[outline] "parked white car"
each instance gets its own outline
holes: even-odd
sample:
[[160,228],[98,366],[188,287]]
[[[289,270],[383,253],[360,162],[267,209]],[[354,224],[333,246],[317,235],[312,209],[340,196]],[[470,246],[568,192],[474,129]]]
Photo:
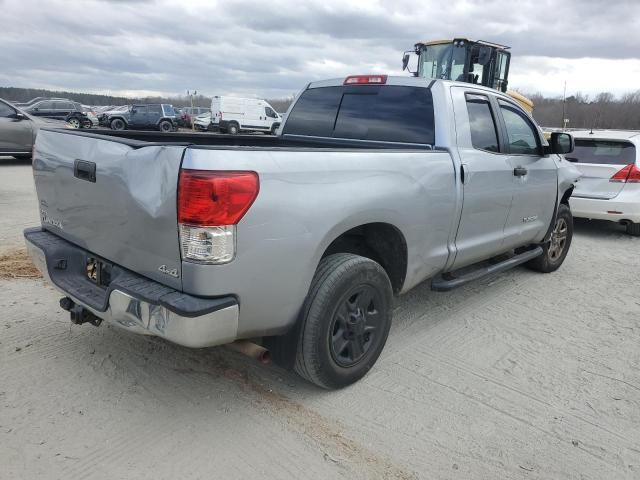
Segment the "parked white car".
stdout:
[[570,199],[570,204],[574,217],[614,221],[625,225],[629,234],[640,237],[640,170],[639,165],[640,131],[610,130],[571,131],[575,139],[575,151],[567,156],[567,160],[572,161],[582,174]]
[[196,130],[205,131],[209,130],[211,127],[211,112],[207,112],[199,115],[195,117],[194,124]]
[[244,98],[228,96],[215,96],[212,100],[211,107],[213,128],[219,129],[222,133],[237,134],[241,132],[260,131],[274,134],[280,125],[282,120],[280,116],[270,104],[263,100],[252,98]]

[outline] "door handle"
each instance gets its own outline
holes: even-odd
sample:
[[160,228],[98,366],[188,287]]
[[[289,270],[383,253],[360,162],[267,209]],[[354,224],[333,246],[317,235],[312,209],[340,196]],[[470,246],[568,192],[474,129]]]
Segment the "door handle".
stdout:
[[92,183],[96,183],[96,163],[92,162],[76,159],[74,163],[74,177],[78,178],[78,179],[87,181]]
[[460,165],[460,174],[461,182],[462,184],[466,184],[469,178],[469,175],[468,166],[464,163]]
[[526,168],[522,167],[515,167],[513,171],[513,175],[517,177],[524,176],[528,173],[528,170]]

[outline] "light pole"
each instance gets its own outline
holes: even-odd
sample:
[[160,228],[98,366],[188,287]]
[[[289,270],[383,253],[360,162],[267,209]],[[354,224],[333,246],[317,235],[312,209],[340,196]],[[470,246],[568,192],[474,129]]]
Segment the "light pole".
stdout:
[[192,131],[195,131],[195,127],[194,120],[193,111],[194,107],[193,102],[193,95],[197,95],[197,91],[189,92],[191,91],[187,90],[187,94],[190,98],[191,111],[190,118],[191,127]]

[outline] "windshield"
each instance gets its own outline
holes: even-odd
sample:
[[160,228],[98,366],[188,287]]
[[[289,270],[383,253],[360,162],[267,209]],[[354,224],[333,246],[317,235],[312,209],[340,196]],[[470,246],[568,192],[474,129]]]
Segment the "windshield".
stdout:
[[420,53],[419,66],[419,76],[434,79],[444,79],[462,81],[464,80],[464,68],[466,56],[466,48],[463,46],[455,46],[450,43],[445,44],[431,45],[423,47]]

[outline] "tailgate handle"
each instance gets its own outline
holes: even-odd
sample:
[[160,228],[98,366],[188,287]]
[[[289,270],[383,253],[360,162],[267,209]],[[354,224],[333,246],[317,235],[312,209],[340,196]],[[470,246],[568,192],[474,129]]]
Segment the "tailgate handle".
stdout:
[[92,162],[76,159],[74,163],[74,175],[76,178],[94,183],[96,182],[96,163]]

